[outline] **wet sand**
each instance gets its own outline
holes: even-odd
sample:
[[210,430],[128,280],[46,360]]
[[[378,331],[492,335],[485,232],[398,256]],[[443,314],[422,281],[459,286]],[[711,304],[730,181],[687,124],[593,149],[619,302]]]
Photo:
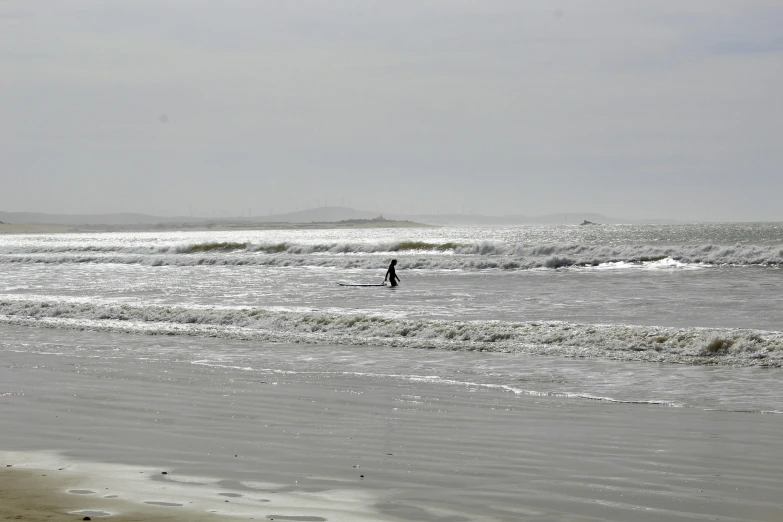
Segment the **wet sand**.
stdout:
[[[82,520],[86,517],[96,520],[109,516],[110,520],[117,522],[172,520],[170,507],[147,505],[136,505],[119,500],[107,491],[86,503],[82,495],[96,495],[77,488],[85,479],[67,472],[47,469],[36,470],[5,468],[0,471],[0,520],[9,520],[67,522]],[[224,519],[219,515],[189,511],[179,516],[181,520],[207,521]],[[80,491],[82,494],[72,494],[67,491]],[[89,505],[89,509],[84,509],[85,505]]]
[[[210,478],[181,477],[158,475],[152,470],[138,471],[142,468],[113,465],[89,465],[70,463],[54,454],[34,453],[3,455],[21,462],[20,467],[8,467],[0,471],[0,520],[34,520],[73,521],[87,517],[98,520],[127,521],[167,520],[204,521],[233,519],[256,520],[281,520],[305,522],[323,522],[327,520],[372,520],[374,515],[360,509],[353,513],[347,512],[345,506],[351,506],[351,499],[346,498],[343,506],[337,506],[333,499],[322,500],[312,495],[288,494],[272,490],[261,492],[248,488],[242,494],[209,487]],[[263,504],[275,505],[265,509],[256,506]],[[315,512],[324,515],[301,514]]]
[[[107,520],[207,520],[211,517],[312,522],[411,520],[434,521],[657,521],[666,520],[783,521],[779,487],[783,480],[783,416],[629,404],[610,404],[580,399],[520,396],[502,390],[333,373],[268,373],[226,364],[209,367],[176,355],[173,345],[170,357],[139,357],[130,349],[112,351],[113,333],[104,347],[82,346],[79,351],[64,351],[54,344],[44,353],[0,352],[0,481],[2,518],[28,520],[78,520],[83,512],[105,512]],[[127,337],[128,344],[152,342],[149,337]],[[165,353],[167,339],[154,339]]]

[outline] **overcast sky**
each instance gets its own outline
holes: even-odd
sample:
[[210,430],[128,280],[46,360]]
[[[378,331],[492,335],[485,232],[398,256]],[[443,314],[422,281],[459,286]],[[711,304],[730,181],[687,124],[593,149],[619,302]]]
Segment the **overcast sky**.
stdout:
[[0,210],[76,213],[141,212],[165,215],[268,214],[329,204],[389,212],[514,214],[533,215],[561,212],[596,212],[619,217],[712,220],[783,220],[783,3],[779,0],[592,0],[559,2],[530,0],[302,1],[220,0],[0,0]]

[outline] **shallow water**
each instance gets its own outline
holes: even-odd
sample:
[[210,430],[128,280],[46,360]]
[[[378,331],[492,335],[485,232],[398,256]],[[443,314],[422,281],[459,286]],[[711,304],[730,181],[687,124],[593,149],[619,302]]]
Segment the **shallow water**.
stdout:
[[[159,332],[285,342],[356,344],[535,353],[694,364],[782,366],[780,311],[783,307],[783,229],[780,224],[711,224],[697,225],[498,227],[403,229],[22,235],[0,237],[0,322],[116,331]],[[402,284],[397,288],[338,287],[335,282],[381,283],[387,262],[397,257]]]
[[[0,407],[12,421],[0,427],[4,449],[22,452],[59,449],[66,468],[94,470],[92,478],[79,489],[112,492],[124,499],[178,509],[197,499],[202,510],[219,509],[229,493],[234,512],[257,517],[280,515],[318,517],[329,522],[349,519],[332,509],[365,512],[357,520],[487,521],[546,520],[720,520],[725,521],[776,520],[783,510],[777,497],[782,454],[779,434],[783,415],[752,412],[756,407],[774,407],[782,398],[777,369],[645,364],[521,355],[386,347],[271,344],[180,335],[162,336],[6,326],[0,346],[0,381],[4,385]],[[282,511],[282,494],[311,500],[310,504]],[[116,467],[88,465],[95,461],[111,463]]]

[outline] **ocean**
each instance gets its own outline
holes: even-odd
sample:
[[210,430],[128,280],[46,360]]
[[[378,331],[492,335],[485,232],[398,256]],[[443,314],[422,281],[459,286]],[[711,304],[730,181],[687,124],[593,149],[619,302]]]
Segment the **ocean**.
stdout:
[[[417,409],[416,389],[497,397],[506,409],[552,400],[575,411],[599,405],[601,413],[646,416],[651,412],[676,411],[672,424],[686,426],[690,417],[709,424],[739,415],[753,437],[754,425],[762,428],[766,451],[780,446],[768,438],[783,417],[783,322],[783,223],[724,223],[702,224],[418,228],[8,235],[0,237],[0,350],[8,369],[52,368],[110,379],[120,364],[159,369],[176,365],[268,383],[279,379],[338,380],[344,388],[405,387],[400,406]],[[463,514],[487,501],[499,510],[492,519],[515,520],[513,495],[488,500],[475,491]],[[337,283],[381,283],[391,259],[397,259],[398,287],[343,287]],[[0,382],[1,401],[36,393],[21,382]],[[698,506],[687,512],[649,512],[650,519],[700,519]],[[624,520],[630,511],[605,504],[594,518]],[[10,433],[11,449],[26,450],[21,433]],[[585,512],[560,506],[554,519]],[[458,501],[444,493],[433,502],[439,506]],[[554,496],[561,485],[540,486]],[[493,451],[503,451],[503,441],[492,441]],[[742,520],[748,513],[718,519]],[[439,519],[421,514],[408,519]]]

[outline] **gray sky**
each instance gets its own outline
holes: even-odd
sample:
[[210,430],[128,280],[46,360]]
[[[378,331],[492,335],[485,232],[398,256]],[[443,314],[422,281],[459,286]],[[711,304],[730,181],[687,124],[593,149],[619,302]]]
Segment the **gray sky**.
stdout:
[[0,210],[62,212],[141,212],[165,215],[268,214],[328,204],[389,212],[519,214],[592,211],[619,217],[715,220],[783,220],[783,2],[776,0],[659,0],[507,1],[453,0],[377,2],[366,0],[281,1],[243,0],[0,0]]

